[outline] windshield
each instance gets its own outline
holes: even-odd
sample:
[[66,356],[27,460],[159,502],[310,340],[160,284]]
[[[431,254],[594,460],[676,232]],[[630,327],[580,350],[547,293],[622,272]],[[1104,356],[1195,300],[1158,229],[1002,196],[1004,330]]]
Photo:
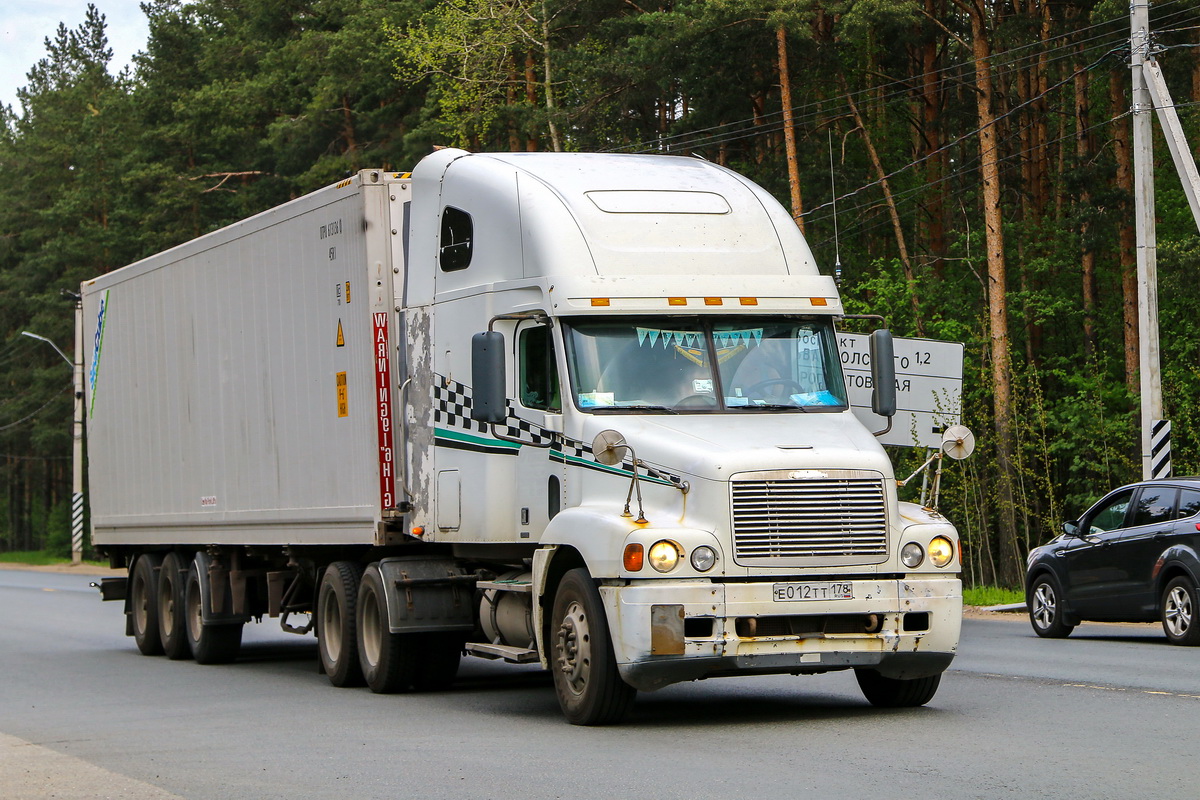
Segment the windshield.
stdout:
[[594,412],[624,409],[665,412],[783,410],[843,410],[848,405],[831,321],[788,317],[714,317],[625,318],[568,322],[564,327],[572,393],[577,408]]

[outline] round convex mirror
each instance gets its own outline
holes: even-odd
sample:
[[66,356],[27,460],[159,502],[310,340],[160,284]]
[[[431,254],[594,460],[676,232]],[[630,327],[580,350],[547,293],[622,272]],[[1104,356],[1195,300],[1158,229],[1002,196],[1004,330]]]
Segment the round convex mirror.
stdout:
[[615,430],[607,429],[597,434],[591,446],[592,452],[597,462],[609,466],[614,466],[624,460],[625,452],[628,448],[624,436]]

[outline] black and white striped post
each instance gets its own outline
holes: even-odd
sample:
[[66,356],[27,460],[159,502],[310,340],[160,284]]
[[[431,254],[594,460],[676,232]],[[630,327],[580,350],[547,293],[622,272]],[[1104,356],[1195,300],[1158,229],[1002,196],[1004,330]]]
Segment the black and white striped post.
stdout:
[[72,507],[72,562],[77,565],[82,562],[83,550],[83,514],[84,508],[83,485],[84,413],[84,376],[83,353],[84,338],[83,329],[82,300],[76,301],[75,318],[74,389],[73,444],[73,484]]
[[1150,438],[1150,460],[1149,477],[1153,479],[1170,478],[1172,473],[1170,435],[1172,423],[1168,420],[1154,420],[1151,425]]

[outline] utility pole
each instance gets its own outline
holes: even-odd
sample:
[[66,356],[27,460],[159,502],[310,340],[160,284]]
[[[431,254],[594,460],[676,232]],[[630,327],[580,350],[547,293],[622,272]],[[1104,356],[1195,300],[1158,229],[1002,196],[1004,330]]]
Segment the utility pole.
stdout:
[[1139,366],[1141,405],[1141,453],[1144,479],[1170,477],[1170,423],[1163,420],[1158,319],[1155,208],[1153,164],[1153,103],[1145,76],[1145,62],[1150,56],[1149,0],[1135,0],[1130,8],[1131,20],[1132,121],[1135,201],[1136,254],[1139,312]]
[[72,435],[73,441],[72,545],[72,563],[78,565],[82,563],[83,525],[83,442],[84,410],[82,300],[77,294],[65,292],[76,298],[75,309],[75,335],[74,360],[70,359],[53,341],[46,337],[27,331],[21,331],[23,335],[49,344],[73,370],[74,409]]
[[1153,117],[1156,112],[1195,221],[1200,231],[1200,176],[1184,135],[1170,94],[1156,58],[1149,27],[1149,0],[1134,0],[1131,10],[1131,64],[1133,91],[1132,114],[1140,342],[1141,446],[1144,479],[1171,477],[1170,421],[1163,419],[1161,383],[1156,266],[1156,239],[1153,162]]
[[72,539],[72,562],[76,565],[81,564],[83,548],[83,528],[84,414],[85,407],[83,351],[84,342],[82,300],[77,299],[75,308],[74,388],[73,447]]

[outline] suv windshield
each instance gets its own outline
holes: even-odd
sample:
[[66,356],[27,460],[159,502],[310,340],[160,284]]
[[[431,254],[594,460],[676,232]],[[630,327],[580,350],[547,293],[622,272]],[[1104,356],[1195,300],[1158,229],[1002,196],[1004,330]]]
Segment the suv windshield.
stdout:
[[666,412],[784,410],[844,410],[848,404],[831,321],[788,317],[705,317],[581,319],[564,325],[572,395],[578,408],[594,412],[610,409]]

